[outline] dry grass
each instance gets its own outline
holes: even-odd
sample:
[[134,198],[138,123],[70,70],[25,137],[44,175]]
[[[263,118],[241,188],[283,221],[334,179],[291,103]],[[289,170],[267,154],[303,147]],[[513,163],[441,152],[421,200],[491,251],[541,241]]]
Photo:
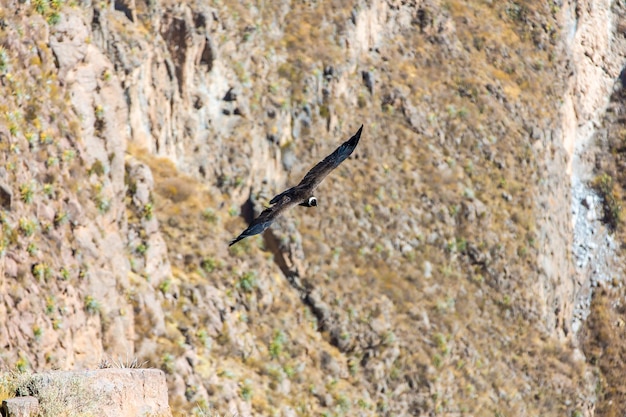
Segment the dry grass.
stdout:
[[623,359],[626,354],[626,338],[624,331],[626,324],[626,316],[624,307],[619,300],[623,300],[625,295],[623,288],[611,288],[607,287],[598,289],[594,294],[592,301],[590,314],[583,332],[583,347],[590,364],[594,365],[598,372],[596,376],[597,380],[596,391],[598,398],[598,406],[596,410],[596,416],[609,417],[623,416],[626,412],[626,389],[623,383],[623,376],[626,371],[626,366]]
[[116,359],[110,357],[106,357],[101,360],[98,366],[99,369],[115,368],[126,369],[130,369],[145,368],[149,361],[141,361],[136,357],[132,357],[132,358],[127,355],[126,358],[118,357],[117,361]]
[[39,405],[37,417],[56,417],[60,416],[73,417],[84,417],[98,415],[98,397],[84,384],[84,380],[76,376],[69,376],[64,379],[56,378],[50,379],[44,374],[34,374],[27,372],[2,374],[0,378],[0,387],[7,397],[31,395],[38,399]]

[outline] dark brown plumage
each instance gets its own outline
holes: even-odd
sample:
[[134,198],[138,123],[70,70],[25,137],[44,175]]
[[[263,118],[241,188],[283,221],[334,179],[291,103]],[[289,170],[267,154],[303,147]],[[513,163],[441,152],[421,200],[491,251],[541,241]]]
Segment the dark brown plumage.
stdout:
[[245,230],[236,238],[231,241],[229,245],[230,246],[247,237],[261,233],[268,228],[279,215],[287,209],[295,205],[299,205],[310,207],[317,205],[317,199],[313,196],[313,192],[328,174],[352,154],[359,141],[363,127],[362,124],[355,135],[341,145],[333,152],[312,168],[305,176],[298,185],[291,188],[279,194],[270,200],[271,206],[265,209],[257,218],[253,220],[249,227]]

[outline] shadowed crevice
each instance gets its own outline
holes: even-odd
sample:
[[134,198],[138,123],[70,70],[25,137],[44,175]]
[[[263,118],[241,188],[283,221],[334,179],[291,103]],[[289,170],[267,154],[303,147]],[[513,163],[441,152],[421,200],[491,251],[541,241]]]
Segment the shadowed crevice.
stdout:
[[[314,288],[305,280],[302,280],[300,272],[296,269],[289,266],[289,263],[285,257],[285,251],[281,250],[280,240],[270,229],[263,234],[265,246],[273,255],[273,259],[291,286],[299,293],[301,301],[308,307],[316,318],[318,324],[317,331],[321,332],[328,330],[327,326],[329,314],[328,308],[318,298],[313,292]],[[331,338],[330,343],[339,348],[337,341]]]

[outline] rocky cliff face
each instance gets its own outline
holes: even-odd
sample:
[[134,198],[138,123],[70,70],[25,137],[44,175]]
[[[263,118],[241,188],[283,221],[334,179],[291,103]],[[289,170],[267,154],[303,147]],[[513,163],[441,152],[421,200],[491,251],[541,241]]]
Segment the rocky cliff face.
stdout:
[[[576,237],[570,204],[579,172],[580,157],[608,102],[612,84],[624,63],[621,5],[590,1],[572,5],[555,2],[370,1],[349,5],[339,2],[222,2],[116,1],[111,3],[7,2],[0,12],[0,117],[2,230],[0,364],[4,369],[94,368],[104,356],[137,358],[167,372],[172,410],[181,414],[208,408],[245,415],[419,415],[436,413],[572,415],[592,415],[597,401],[592,370],[579,350],[577,317],[585,318],[591,276],[577,269],[570,251]],[[320,186],[317,209],[295,208],[263,236],[247,239],[229,249],[226,244],[275,193],[298,181],[306,171],[364,123],[359,149]],[[612,23],[595,31],[606,18]]]

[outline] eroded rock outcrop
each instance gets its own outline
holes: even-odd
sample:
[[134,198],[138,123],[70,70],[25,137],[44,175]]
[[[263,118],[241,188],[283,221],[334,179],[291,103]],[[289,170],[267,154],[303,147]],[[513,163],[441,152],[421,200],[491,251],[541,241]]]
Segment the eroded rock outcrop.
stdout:
[[[0,337],[5,354],[0,359],[3,368],[77,368],[96,363],[106,353],[115,356],[135,355],[166,371],[172,409],[188,412],[200,405],[243,415],[349,413],[363,415],[417,415],[444,412],[537,414],[578,413],[594,402],[586,363],[568,341],[576,287],[571,278],[571,217],[560,214],[569,203],[565,116],[556,109],[568,90],[588,110],[581,88],[569,90],[563,75],[572,69],[557,6],[534,0],[524,4],[376,0],[352,5],[329,2],[298,4],[288,1],[217,4],[129,1],[61,8],[52,1],[46,10],[14,1],[15,15],[2,14],[3,48],[10,52],[0,75],[5,113],[0,129],[4,169],[1,173],[4,245]],[[364,136],[351,162],[339,168],[319,188],[320,208],[292,210],[266,236],[247,239],[229,249],[225,243],[244,225],[240,217],[252,217],[279,190],[294,182],[363,122]]]
[[168,403],[167,387],[163,371],[154,369],[110,369],[85,371],[55,371],[25,376],[17,376],[17,390],[21,397],[11,398],[2,403],[5,417],[17,417],[71,415],[88,415],[94,413],[105,416],[128,417],[147,415],[167,417],[172,415]]

